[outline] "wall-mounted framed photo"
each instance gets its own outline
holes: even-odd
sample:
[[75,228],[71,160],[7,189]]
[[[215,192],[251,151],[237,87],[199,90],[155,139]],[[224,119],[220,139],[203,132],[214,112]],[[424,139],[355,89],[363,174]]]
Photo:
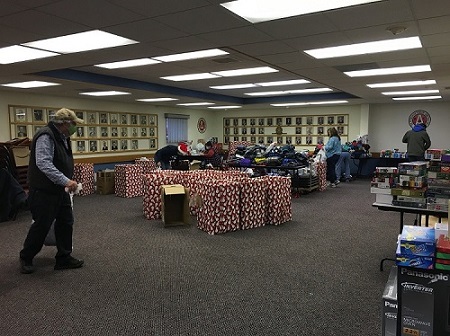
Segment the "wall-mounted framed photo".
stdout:
[[100,124],[108,124],[109,122],[108,118],[108,114],[103,112],[99,115]]
[[111,140],[111,150],[114,151],[118,150],[118,140]]
[[118,115],[115,113],[111,113],[110,116],[110,124],[118,124]]
[[110,146],[109,145],[109,140],[101,140],[101,151],[106,152],[104,151],[108,151]]
[[17,122],[26,122],[28,119],[28,112],[26,108],[18,107],[16,109],[15,107],[14,116],[15,114],[14,120]]
[[128,123],[128,115],[126,114],[121,114],[120,121],[121,124],[123,125],[127,125]]
[[152,115],[150,115],[149,118],[149,125],[151,126],[155,126],[157,125],[157,121],[155,117]]
[[132,127],[131,130],[131,136],[133,137],[137,137],[138,135],[138,128],[136,127]]
[[89,152],[97,152],[98,150],[98,145],[97,140],[89,140]]
[[123,150],[128,150],[128,140],[122,139],[120,141],[120,149]]
[[84,140],[77,140],[76,143],[76,152],[80,153],[84,153],[86,150],[86,145]]
[[147,116],[145,115],[141,115],[139,116],[140,124],[141,125],[146,126],[147,124]]
[[101,137],[109,137],[108,128],[109,127],[100,127],[100,133]]
[[76,135],[78,138],[82,138],[85,137],[85,131],[83,126],[77,126]]
[[34,123],[43,123],[45,122],[46,112],[44,109],[38,108],[33,108],[32,112],[33,120]]
[[131,114],[130,117],[130,124],[135,125],[139,124],[138,123],[137,115],[133,114]]
[[92,112],[88,112],[87,120],[89,124],[98,124],[97,114]]
[[302,117],[296,117],[295,121],[296,119],[296,125],[302,125]]
[[28,133],[27,126],[25,125],[17,125],[16,128],[16,137],[20,138],[24,138],[28,137]]
[[88,131],[89,137],[97,137],[97,128],[93,126],[89,127],[88,126]]

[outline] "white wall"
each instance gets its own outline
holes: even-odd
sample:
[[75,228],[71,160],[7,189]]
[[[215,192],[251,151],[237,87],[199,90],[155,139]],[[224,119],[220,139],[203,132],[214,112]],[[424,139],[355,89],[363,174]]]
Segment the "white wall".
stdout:
[[411,113],[419,109],[427,111],[431,117],[431,122],[427,130],[431,139],[431,148],[441,148],[446,149],[450,148],[450,137],[449,133],[450,127],[450,103],[442,102],[431,102],[421,103],[417,102],[411,103],[378,104],[370,105],[369,130],[369,143],[371,147],[371,151],[378,152],[384,149],[392,149],[396,148],[403,152],[406,151],[406,144],[401,143],[404,133],[410,129],[408,119]]

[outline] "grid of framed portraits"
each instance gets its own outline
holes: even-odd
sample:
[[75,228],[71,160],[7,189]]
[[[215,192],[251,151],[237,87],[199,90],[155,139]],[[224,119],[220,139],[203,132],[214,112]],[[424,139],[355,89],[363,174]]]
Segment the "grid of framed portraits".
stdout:
[[[72,141],[72,149],[75,154],[93,154],[117,152],[150,150],[155,152],[158,147],[158,119],[156,114],[143,114],[114,112],[94,111],[84,110],[84,111],[73,109],[79,118],[84,120],[84,124],[77,125],[76,133],[71,137]],[[37,131],[53,119],[54,115],[58,109],[54,108],[43,107],[9,106],[11,138],[32,138]]]
[[296,146],[315,146],[319,143],[326,143],[328,140],[327,132],[328,128],[335,127],[340,135],[342,143],[348,141],[348,130],[349,114],[335,114],[331,115],[316,115],[294,116],[258,117],[234,118],[223,118],[223,141],[225,146],[232,141],[249,141],[253,143],[268,144],[275,142],[279,144],[292,144]]

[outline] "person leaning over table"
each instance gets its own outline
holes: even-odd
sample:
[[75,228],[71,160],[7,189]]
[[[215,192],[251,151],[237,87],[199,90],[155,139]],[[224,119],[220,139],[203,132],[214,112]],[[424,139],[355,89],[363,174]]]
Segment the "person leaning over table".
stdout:
[[327,180],[329,181],[332,188],[336,187],[339,182],[336,176],[336,165],[340,157],[341,151],[342,151],[341,140],[336,128],[332,127],[328,128],[327,132],[329,139],[325,146],[325,151],[327,159]]
[[175,157],[178,155],[187,155],[189,154],[187,145],[183,143],[181,143],[181,144],[177,146],[173,145],[168,145],[157,150],[154,156],[154,159],[155,163],[161,167],[161,169],[166,170],[171,169],[171,166],[170,161]]
[[79,119],[72,110],[62,108],[56,112],[54,119],[36,133],[32,141],[28,171],[29,195],[28,199],[33,221],[20,252],[20,273],[28,274],[34,272],[33,259],[41,250],[52,223],[55,221],[55,233],[57,252],[55,257],[56,261],[54,269],[58,270],[78,268],[82,267],[84,262],[71,256],[72,248],[73,225],[74,221],[71,199],[69,193],[77,190],[78,184],[73,178],[74,164],[70,141],[70,136],[77,131],[76,125],[84,122]]
[[402,142],[407,144],[407,153],[409,162],[416,161],[425,161],[425,153],[427,149],[431,147],[431,141],[429,136],[426,130],[426,125],[422,123],[418,123],[413,126],[411,130],[407,131],[402,138]]
[[220,167],[222,164],[222,158],[219,153],[218,154],[217,147],[211,142],[213,141],[207,141],[205,144],[204,156],[207,158],[203,162],[203,163],[206,167],[209,163],[212,167]]

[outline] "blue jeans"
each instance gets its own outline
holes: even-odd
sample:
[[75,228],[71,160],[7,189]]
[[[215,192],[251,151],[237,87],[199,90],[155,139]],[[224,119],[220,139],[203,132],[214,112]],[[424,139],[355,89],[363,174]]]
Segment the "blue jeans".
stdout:
[[340,179],[342,175],[342,171],[344,170],[344,178],[349,179],[351,174],[350,173],[350,160],[351,154],[348,152],[346,152],[342,151],[338,161],[336,164],[336,175],[337,179]]

